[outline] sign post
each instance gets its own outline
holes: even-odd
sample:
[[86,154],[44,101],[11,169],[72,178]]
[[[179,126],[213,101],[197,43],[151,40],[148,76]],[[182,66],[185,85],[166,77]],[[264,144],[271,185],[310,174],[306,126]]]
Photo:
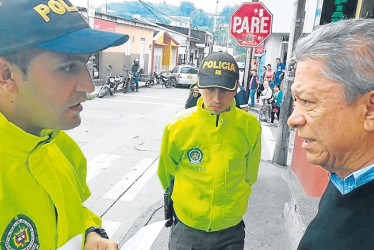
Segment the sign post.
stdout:
[[232,13],[230,21],[230,32],[235,41],[242,47],[247,47],[247,53],[245,70],[244,81],[244,85],[247,85],[248,83],[249,72],[251,60],[252,48],[256,47],[262,43],[267,38],[271,35],[272,25],[272,15],[270,11],[261,3],[255,2],[250,3],[243,3],[237,10]]

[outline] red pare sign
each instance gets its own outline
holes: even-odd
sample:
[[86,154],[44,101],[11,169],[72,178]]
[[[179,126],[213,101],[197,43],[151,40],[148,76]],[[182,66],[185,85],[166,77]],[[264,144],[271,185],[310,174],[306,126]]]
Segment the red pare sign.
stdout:
[[272,25],[272,15],[270,11],[261,3],[243,3],[236,11],[232,13],[231,17],[230,26],[230,33],[240,46],[247,47],[255,47],[262,43],[265,39],[271,35]]

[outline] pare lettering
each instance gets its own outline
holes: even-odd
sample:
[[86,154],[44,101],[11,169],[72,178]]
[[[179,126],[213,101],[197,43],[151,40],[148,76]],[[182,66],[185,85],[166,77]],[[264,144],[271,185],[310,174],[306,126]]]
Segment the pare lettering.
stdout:
[[42,4],[40,4],[33,8],[47,23],[48,21],[49,23],[50,19],[48,15],[50,12],[51,11],[57,14],[62,15],[66,13],[66,11],[71,12],[79,11],[78,10],[76,6],[70,6],[62,0],[49,0],[48,3],[48,5]]

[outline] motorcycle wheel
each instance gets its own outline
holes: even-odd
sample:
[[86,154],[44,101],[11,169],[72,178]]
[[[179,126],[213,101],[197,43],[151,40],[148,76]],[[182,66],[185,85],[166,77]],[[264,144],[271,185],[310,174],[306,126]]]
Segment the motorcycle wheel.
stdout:
[[128,89],[128,84],[129,84],[127,80],[123,85],[123,90],[122,88],[123,93],[126,93]]
[[175,78],[171,78],[170,81],[170,85],[173,87],[177,87],[176,79]]
[[148,80],[145,82],[145,86],[149,88],[153,85],[153,84],[152,80]]
[[106,95],[108,90],[106,86],[105,85],[99,90],[98,97],[100,98],[104,97]]
[[169,88],[173,85],[171,85],[171,82],[172,81],[168,80],[165,82],[165,87],[168,88]]

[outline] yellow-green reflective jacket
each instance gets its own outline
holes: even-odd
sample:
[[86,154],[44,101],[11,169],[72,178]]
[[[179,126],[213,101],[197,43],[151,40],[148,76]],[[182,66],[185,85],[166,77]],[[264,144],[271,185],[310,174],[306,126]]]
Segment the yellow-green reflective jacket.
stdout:
[[239,223],[247,209],[249,196],[251,192],[251,186],[256,182],[261,154],[261,127],[255,116],[236,108],[234,100],[230,107],[230,110],[219,115],[211,115],[209,111],[202,108],[203,101],[200,97],[196,107],[182,111],[173,116],[165,128],[159,161],[158,174],[162,185],[165,190],[173,177],[175,180],[172,198],[176,215],[183,223],[193,228],[206,231],[217,231],[231,227]]
[[63,131],[44,130],[39,137],[27,133],[9,121],[0,113],[0,234],[1,240],[0,249],[55,249],[63,245],[75,236],[83,233],[83,240],[86,228],[93,226],[101,226],[101,219],[81,204],[91,195],[86,182],[86,160],[76,143]]

